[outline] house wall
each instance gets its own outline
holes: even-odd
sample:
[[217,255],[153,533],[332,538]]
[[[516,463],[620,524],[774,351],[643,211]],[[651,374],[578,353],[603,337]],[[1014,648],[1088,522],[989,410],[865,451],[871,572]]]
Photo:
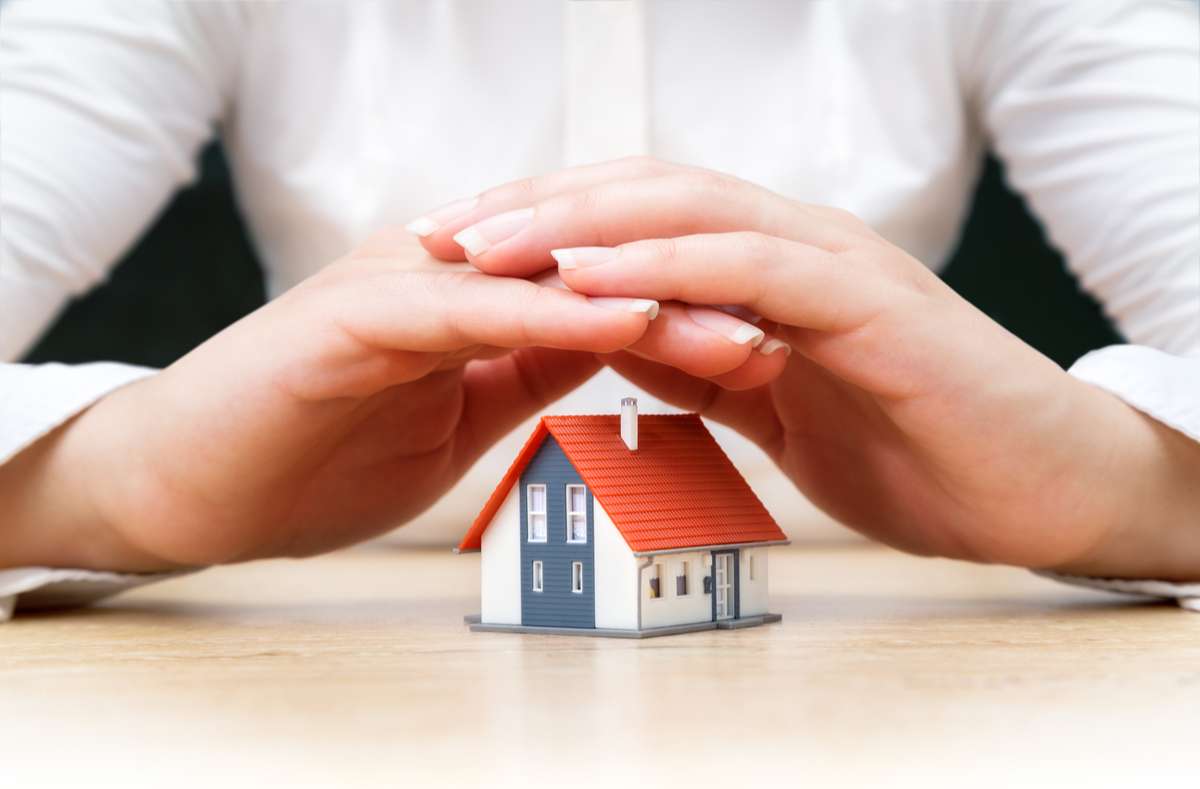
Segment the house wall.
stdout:
[[[582,483],[582,478],[551,435],[531,459],[518,483],[520,507],[517,541],[520,551],[521,624],[532,626],[594,628],[595,624],[594,523],[594,502],[591,491],[587,490],[588,539],[585,543],[568,543],[566,537],[566,485]],[[527,513],[527,488],[528,484],[545,484],[547,488],[547,542],[528,542]],[[577,561],[583,563],[583,593],[571,592],[572,564]],[[543,562],[543,592],[532,592],[532,564],[536,559]]]
[[[650,598],[650,580],[653,576],[652,568],[643,571],[638,589],[642,599],[642,620],[641,625],[643,629],[673,625],[708,621],[712,620],[712,595],[704,591],[704,577],[711,574],[711,554],[708,550],[689,553],[671,554],[653,557],[653,562],[663,564],[663,597]],[[682,597],[676,594],[676,578],[680,564],[686,560],[690,567],[689,594]]]
[[[768,548],[741,549],[739,574],[740,588],[740,616],[750,616],[768,613]],[[750,580],[749,566],[750,556],[754,556],[754,581]]]
[[520,519],[519,496],[514,485],[497,511],[491,523],[483,534],[481,542],[481,622],[495,624],[521,624],[520,549],[518,534]]
[[597,502],[594,508],[595,562],[595,624],[597,628],[637,630],[637,569],[638,561],[602,506]]

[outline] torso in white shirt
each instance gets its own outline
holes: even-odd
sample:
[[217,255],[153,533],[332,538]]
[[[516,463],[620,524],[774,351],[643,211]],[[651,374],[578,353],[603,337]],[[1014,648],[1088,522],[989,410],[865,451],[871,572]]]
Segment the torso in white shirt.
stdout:
[[[529,2],[171,3],[122,4],[100,0],[82,4],[9,4],[0,35],[4,225],[0,261],[0,358],[15,358],[70,296],[93,286],[191,172],[190,160],[216,130],[230,155],[240,204],[266,268],[270,293],[277,294],[343,254],[381,225],[400,224],[439,204],[508,180],[618,155],[645,154],[729,172],[792,198],[847,208],[931,267],[940,267],[956,239],[985,147],[996,150],[1086,288],[1099,298],[1131,341],[1184,355],[1200,350],[1200,227],[1195,218],[1200,185],[1200,71],[1194,6],[1176,3],[981,4],[872,2],[604,3]],[[1092,379],[1168,423],[1200,430],[1200,414],[1180,411],[1177,384],[1127,356]],[[562,406],[604,410],[629,388],[608,377]],[[487,462],[444,505],[466,513],[495,477]],[[33,427],[0,441],[3,458],[67,413],[23,415]],[[490,456],[505,464],[513,447],[504,444]],[[744,469],[752,456],[740,444],[733,454]],[[1150,380],[1134,395],[1120,380]]]
[[[646,154],[732,173],[793,198],[847,208],[931,266],[941,265],[956,237],[983,152],[979,126],[970,121],[945,13],[893,4],[684,3],[622,4],[605,12],[575,13],[563,3],[419,4],[367,3],[276,7],[256,11],[245,40],[225,140],[231,152],[241,201],[270,270],[273,291],[288,286],[335,258],[382,224],[403,222],[438,204],[516,178],[612,156]],[[587,43],[607,23],[618,33],[596,52]],[[615,104],[610,97],[640,92],[646,99]],[[631,124],[646,129],[642,139],[627,134]],[[629,61],[642,66],[640,74],[627,74]],[[590,106],[593,96],[606,105],[600,113]]]

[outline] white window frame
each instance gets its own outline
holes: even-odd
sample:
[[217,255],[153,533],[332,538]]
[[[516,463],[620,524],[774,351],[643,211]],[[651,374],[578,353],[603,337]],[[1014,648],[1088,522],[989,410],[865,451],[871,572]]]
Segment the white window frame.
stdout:
[[[548,516],[547,512],[548,506],[547,485],[543,483],[532,483],[527,485],[526,496],[527,522],[527,541],[531,543],[546,543],[548,539]],[[534,511],[532,507],[533,497],[532,493],[534,489],[541,489],[543,507],[543,511]],[[543,527],[541,539],[535,538],[534,533],[534,515],[541,515]]]
[[[662,599],[666,596],[663,581],[663,564],[660,562],[656,562],[651,565],[651,574],[648,579],[648,584],[647,593],[650,600]],[[654,587],[652,582],[657,579],[657,595],[653,594]]]
[[[565,486],[566,536],[566,542],[573,544],[587,544],[587,490],[585,485],[579,484],[570,484]],[[571,494],[573,489],[583,490],[583,507],[582,511],[572,510],[572,498]],[[583,539],[573,539],[572,519],[575,515],[581,518],[583,525]]]
[[540,560],[535,560],[532,562],[531,575],[532,573],[531,583],[532,591],[539,593],[544,592],[544,581],[543,562]]
[[582,594],[584,590],[584,570],[582,562],[577,561],[572,563],[572,593],[578,594]]

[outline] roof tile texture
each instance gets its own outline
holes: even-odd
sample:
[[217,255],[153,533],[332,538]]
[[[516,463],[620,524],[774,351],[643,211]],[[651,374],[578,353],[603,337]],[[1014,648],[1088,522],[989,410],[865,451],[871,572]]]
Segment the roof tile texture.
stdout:
[[479,548],[479,540],[495,511],[548,432],[555,439],[634,552],[787,539],[785,535],[696,414],[638,416],[638,449],[630,452],[620,437],[619,415],[545,416],[459,547],[464,550]]

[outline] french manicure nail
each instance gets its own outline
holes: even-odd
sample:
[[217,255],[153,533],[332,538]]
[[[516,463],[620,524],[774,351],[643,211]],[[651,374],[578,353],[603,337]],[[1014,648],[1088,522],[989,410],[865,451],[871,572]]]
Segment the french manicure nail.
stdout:
[[644,314],[651,320],[655,319],[659,312],[659,303],[655,300],[615,297],[588,297],[588,301],[596,306],[611,310]]
[[478,196],[455,201],[436,209],[409,222],[405,227],[407,231],[423,238],[435,233],[448,223],[474,209],[479,201]]
[[601,264],[611,260],[617,255],[617,249],[608,247],[577,247],[551,250],[550,254],[557,261],[560,269],[569,270],[588,267]]
[[470,255],[477,256],[484,253],[493,246],[513,236],[529,224],[533,217],[534,208],[525,208],[499,214],[466,228],[453,236],[453,240],[462,246]]
[[765,339],[765,333],[760,329],[739,319],[718,310],[700,307],[687,307],[686,311],[693,321],[704,327],[724,336],[736,344],[757,347]]
[[792,352],[791,346],[785,341],[776,338],[772,338],[761,343],[757,348],[758,352],[764,355],[769,355],[777,351],[782,350],[785,356],[790,356]]

